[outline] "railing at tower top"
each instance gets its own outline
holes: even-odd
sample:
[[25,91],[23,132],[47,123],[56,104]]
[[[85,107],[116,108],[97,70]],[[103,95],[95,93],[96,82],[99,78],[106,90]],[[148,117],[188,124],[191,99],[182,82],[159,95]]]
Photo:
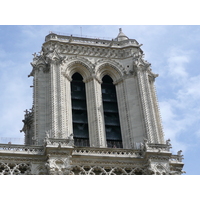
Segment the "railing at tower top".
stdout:
[[110,37],[106,37],[94,36],[83,35],[81,34],[82,35],[76,34],[64,33],[53,31],[49,31],[49,34],[55,34],[65,36],[81,37],[84,38],[99,39],[104,40],[111,40],[114,39]]
[[24,143],[24,138],[20,138],[6,137],[0,137],[0,144],[16,144],[23,145]]
[[117,41],[116,39],[109,38],[92,37],[84,36],[85,37],[78,35],[80,36],[75,35],[65,34],[65,35],[63,34],[61,35],[55,32],[51,32],[50,34],[45,37],[45,42],[50,41],[58,41],[72,43],[70,42],[77,43],[85,43],[93,45],[111,46],[117,47],[130,45],[139,47],[140,46],[138,42],[134,39],[130,39],[121,41]]

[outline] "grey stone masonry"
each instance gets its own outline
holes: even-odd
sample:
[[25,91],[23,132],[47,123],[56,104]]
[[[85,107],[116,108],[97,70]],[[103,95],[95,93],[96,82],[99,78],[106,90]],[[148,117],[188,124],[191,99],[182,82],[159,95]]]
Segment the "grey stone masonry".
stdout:
[[104,122],[102,105],[101,88],[102,77],[107,74],[112,78],[116,88],[123,144],[124,148],[133,148],[134,142],[142,142],[144,138],[153,143],[164,143],[164,139],[158,106],[153,83],[157,75],[151,72],[151,64],[143,59],[143,52],[139,43],[133,39],[129,39],[120,31],[118,37],[110,41],[106,40],[59,35],[52,33],[46,36],[40,55],[35,55],[32,63],[33,69],[30,75],[34,77],[34,136],[35,144],[42,145],[46,132],[50,132],[53,137],[62,138],[66,138],[73,132],[72,123],[70,84],[72,75],[76,72],[80,73],[86,86],[86,90],[88,113],[90,144],[97,147],[106,147]]
[[[33,76],[33,108],[25,113],[24,126],[22,130],[25,134],[25,145],[4,144],[0,144],[0,174],[50,174],[60,175],[64,174],[69,175],[83,174],[110,175],[116,174],[127,175],[143,175],[182,174],[183,165],[181,151],[174,155],[170,152],[171,145],[169,140],[165,141],[163,131],[154,83],[155,79],[158,75],[153,73],[151,69],[151,64],[144,60],[144,55],[140,44],[134,39],[130,39],[120,30],[118,36],[114,39],[110,40],[60,35],[52,32],[46,36],[45,41],[39,54],[33,53],[32,70],[29,76]],[[71,87],[72,77],[75,73],[79,73],[83,79],[81,83],[85,85],[85,97],[87,117],[88,131],[89,139],[83,137],[81,140],[86,142],[82,147],[74,135],[73,118],[73,112]],[[115,129],[120,126],[121,141],[117,135],[119,141],[108,141],[107,136],[107,131],[112,129],[113,124],[105,120],[105,110],[103,102],[103,92],[102,85],[104,76],[111,78],[113,82],[110,84],[116,89],[114,95],[117,103],[115,109],[110,109],[110,119],[115,120],[113,117],[119,116],[119,119],[115,125],[114,134],[119,134],[119,129]],[[106,127],[107,122],[111,124]]]

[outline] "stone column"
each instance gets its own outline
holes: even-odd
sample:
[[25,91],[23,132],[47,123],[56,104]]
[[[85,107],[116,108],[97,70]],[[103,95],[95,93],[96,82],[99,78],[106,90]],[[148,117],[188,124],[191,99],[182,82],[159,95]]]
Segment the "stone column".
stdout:
[[61,73],[61,63],[58,61],[53,61],[51,67],[51,79],[50,83],[51,89],[51,96],[50,94],[51,100],[51,118],[50,122],[51,126],[50,133],[50,137],[62,138],[66,138],[73,132],[72,129],[72,121],[71,100],[71,92],[70,81],[72,81]]
[[87,107],[88,115],[89,130],[90,146],[93,147],[106,147],[106,143],[105,130],[104,123],[103,108],[102,101],[101,88],[101,84],[93,77],[87,80],[84,80],[86,88]]
[[63,121],[63,132],[66,133],[62,136],[65,138],[68,138],[73,131],[72,113],[71,93],[71,81],[72,79],[66,75],[65,75],[61,78],[63,78],[63,109],[62,111],[63,117],[62,116]]
[[71,112],[71,95],[70,80],[65,78],[61,72],[62,71],[61,68],[62,66],[60,62],[58,60],[56,68],[56,80],[57,88],[56,86],[57,108],[57,121],[58,123],[57,138],[66,138],[72,133],[72,129],[69,129],[69,126],[72,127],[72,125],[69,120],[69,116],[70,117],[72,118],[70,114]]
[[157,104],[157,100],[155,97],[155,91],[153,91],[153,87],[152,84],[149,79],[152,74],[147,70],[150,70],[146,67],[139,66],[137,70],[137,79],[140,93],[141,101],[142,108],[144,117],[146,133],[148,138],[149,143],[163,143],[164,141],[163,137],[162,132],[161,124],[158,112]]
[[137,72],[137,79],[139,88],[141,103],[144,119],[144,123],[145,127],[146,135],[149,142],[149,143],[153,143],[154,141],[154,136],[152,128],[152,120],[150,114],[149,100],[147,92],[148,92],[147,89],[148,88],[146,84],[147,84],[147,79],[146,81],[147,75],[146,77],[146,72],[141,70],[142,69],[138,69]]
[[124,81],[127,104],[127,114],[129,122],[130,130],[130,140],[132,141],[132,145],[131,146],[135,148],[136,143],[140,143],[144,141],[143,140],[145,136],[145,131],[143,119],[142,117],[143,113],[141,112],[140,97],[137,84],[137,79],[135,76],[131,75],[126,75],[128,76],[124,77]]
[[155,87],[154,83],[155,79],[153,76],[153,78],[149,78],[150,92],[153,104],[153,108],[155,115],[155,119],[157,127],[157,132],[158,136],[157,134],[158,143],[163,143],[163,144],[165,143],[164,138],[164,136],[162,124],[161,120],[159,107],[158,104],[157,96]]
[[57,77],[58,71],[58,67],[56,66],[56,62],[52,62],[51,65],[51,85],[50,83],[51,91],[51,122],[50,137],[55,138],[53,137],[57,137],[58,129],[58,108],[57,110],[58,104],[58,97],[57,99],[58,91],[58,82]]
[[128,113],[127,97],[126,93],[125,88],[126,87],[124,81],[120,81],[122,82],[118,82],[114,83],[116,87],[116,92],[117,96],[118,106],[120,122],[121,132],[122,136],[123,148],[126,149],[130,149],[132,146],[133,148],[133,142],[131,138],[131,129],[129,117],[130,117]]
[[33,144],[37,145],[41,145],[43,144],[43,140],[45,137],[45,132],[47,124],[47,118],[46,120],[47,112],[47,103],[46,105],[47,99],[48,81],[47,82],[48,77],[48,73],[45,73],[44,70],[45,66],[43,65],[39,66],[37,66],[37,70],[35,71],[34,78],[34,131]]

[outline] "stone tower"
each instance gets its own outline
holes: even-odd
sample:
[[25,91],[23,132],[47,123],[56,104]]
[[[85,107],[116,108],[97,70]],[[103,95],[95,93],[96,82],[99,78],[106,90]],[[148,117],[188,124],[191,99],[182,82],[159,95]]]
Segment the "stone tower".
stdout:
[[[13,155],[8,149],[15,149],[12,144],[7,150],[13,158],[13,164],[3,159],[2,166],[12,165],[20,171],[20,166],[24,164],[25,168],[21,174],[109,174],[181,174],[183,165],[181,151],[176,155],[172,155],[170,140],[164,140],[157,99],[154,84],[155,79],[158,75],[151,72],[151,64],[144,60],[140,44],[134,39],[129,39],[120,29],[117,38],[110,40],[59,35],[54,33],[47,35],[39,55],[35,54],[31,64],[33,68],[29,76],[33,76],[33,108],[25,112],[24,126],[22,130],[25,134],[25,145],[18,146],[20,152]],[[10,173],[15,174],[11,169]]]

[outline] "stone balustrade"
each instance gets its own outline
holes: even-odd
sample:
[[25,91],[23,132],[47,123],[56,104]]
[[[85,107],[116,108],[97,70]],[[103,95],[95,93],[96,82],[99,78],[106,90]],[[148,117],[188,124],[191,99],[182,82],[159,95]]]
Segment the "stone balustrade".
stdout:
[[23,145],[7,144],[0,144],[0,153],[5,153],[3,152],[8,153],[6,152],[10,153],[31,154],[40,154],[40,155],[44,153],[44,147],[40,146],[27,146]]
[[139,150],[116,149],[112,148],[93,148],[89,147],[91,148],[75,148],[72,153],[72,155],[83,155],[100,156],[109,156],[114,157],[112,156],[119,157],[140,157],[142,156],[142,152]]
[[170,151],[170,146],[166,144],[148,144],[148,146],[147,150],[155,150],[166,151]]
[[172,155],[170,159],[170,162],[173,163],[178,163],[182,162],[183,158],[183,156],[181,155]]

